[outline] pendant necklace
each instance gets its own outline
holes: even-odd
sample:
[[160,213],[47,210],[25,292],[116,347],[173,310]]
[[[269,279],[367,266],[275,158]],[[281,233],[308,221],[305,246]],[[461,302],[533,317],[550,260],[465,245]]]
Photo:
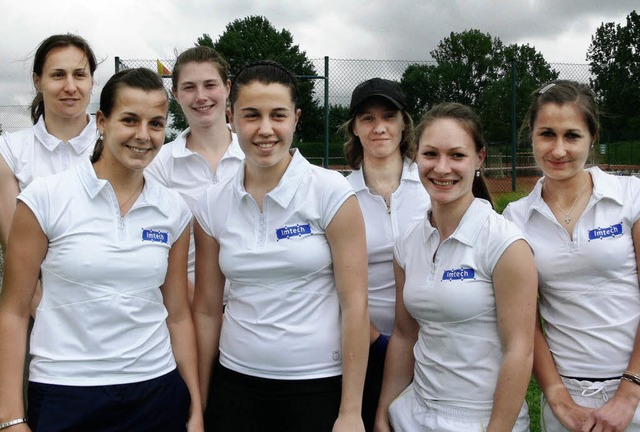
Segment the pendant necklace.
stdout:
[[[589,182],[589,180],[587,179],[574,201],[568,212],[565,212],[562,208],[561,209],[557,203],[555,204],[556,208],[562,212],[565,216],[564,220],[567,225],[569,225],[571,221],[572,220],[570,215],[576,204],[577,204],[578,200],[584,191],[586,187]],[[549,188],[546,188],[547,192],[551,195],[548,189]],[[543,185],[546,186],[546,183]]]

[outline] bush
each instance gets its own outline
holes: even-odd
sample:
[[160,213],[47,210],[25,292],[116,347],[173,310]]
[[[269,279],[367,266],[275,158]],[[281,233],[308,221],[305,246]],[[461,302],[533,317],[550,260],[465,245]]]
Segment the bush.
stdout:
[[494,204],[496,212],[501,214],[508,204],[521,198],[522,198],[529,194],[525,192],[516,191],[518,192],[509,192],[500,194],[493,197]]

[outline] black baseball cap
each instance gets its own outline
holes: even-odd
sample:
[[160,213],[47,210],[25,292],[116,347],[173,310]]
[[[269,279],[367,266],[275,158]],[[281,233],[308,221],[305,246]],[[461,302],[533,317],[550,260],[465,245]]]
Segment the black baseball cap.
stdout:
[[398,82],[380,78],[372,78],[358,85],[354,90],[352,94],[349,110],[349,114],[353,116],[361,104],[370,97],[377,96],[383,97],[388,100],[399,109],[402,110],[406,107],[406,97]]

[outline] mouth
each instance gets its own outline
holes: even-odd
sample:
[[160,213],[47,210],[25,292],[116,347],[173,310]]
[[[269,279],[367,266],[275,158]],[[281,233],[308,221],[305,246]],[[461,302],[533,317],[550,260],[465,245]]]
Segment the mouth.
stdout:
[[430,179],[431,182],[437,186],[446,187],[452,186],[458,181],[452,180],[442,180]]
[[130,146],[127,145],[126,147],[134,153],[139,154],[144,154],[151,151],[153,149],[151,148],[142,148]]
[[268,142],[255,142],[254,145],[255,145],[261,149],[270,149],[274,147],[278,144],[279,141],[270,141]]
[[211,104],[211,105],[200,106],[196,107],[192,107],[193,110],[200,113],[206,113],[212,110],[215,105]]

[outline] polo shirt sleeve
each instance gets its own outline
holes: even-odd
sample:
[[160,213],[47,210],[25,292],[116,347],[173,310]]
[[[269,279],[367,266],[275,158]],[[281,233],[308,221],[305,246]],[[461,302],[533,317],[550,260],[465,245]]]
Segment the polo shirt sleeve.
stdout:
[[628,189],[629,198],[625,201],[631,205],[631,217],[634,224],[640,220],[640,179],[634,176],[630,176],[629,178]]
[[324,191],[322,201],[322,208],[325,209],[320,222],[323,229],[326,229],[340,208],[349,197],[355,194],[351,185],[344,177],[341,173],[334,171],[326,171],[326,178],[318,179],[323,183]]
[[515,223],[508,220],[501,216],[496,214],[494,218],[492,218],[490,226],[486,228],[490,233],[486,250],[487,254],[486,259],[488,273],[491,274],[502,255],[509,246],[516,241],[524,238],[522,233]]
[[176,190],[170,190],[173,195],[174,195],[175,205],[178,210],[178,230],[176,234],[176,239],[180,236],[185,229],[190,223],[193,217],[193,215],[188,206],[184,200]]
[[47,237],[50,237],[48,218],[50,211],[50,192],[43,177],[34,179],[18,196],[17,199],[28,206],[35,216],[40,226]]
[[215,234],[213,230],[212,221],[211,214],[212,216],[214,209],[211,203],[215,201],[211,199],[212,193],[212,188],[209,188],[198,200],[193,210],[193,214],[195,218],[206,234],[214,238],[216,238]]

